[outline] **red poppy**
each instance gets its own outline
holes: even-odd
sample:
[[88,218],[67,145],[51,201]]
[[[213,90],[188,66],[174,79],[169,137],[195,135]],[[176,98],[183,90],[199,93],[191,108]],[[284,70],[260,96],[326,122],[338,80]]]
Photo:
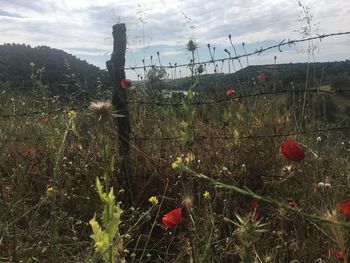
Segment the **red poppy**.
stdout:
[[165,215],[163,216],[162,221],[164,225],[168,228],[173,228],[177,225],[182,223],[182,208],[178,208],[169,212]]
[[229,96],[234,94],[237,92],[233,89],[231,89],[227,90],[227,94],[226,92],[227,96]]
[[336,255],[335,255],[338,260],[344,260],[345,259],[344,252],[341,250],[340,250],[336,252]]
[[253,214],[254,218],[257,220],[258,220],[262,219],[262,215],[260,211],[261,210],[256,210]]
[[47,117],[43,119],[44,124],[45,123],[48,123],[49,121],[49,117],[48,119]]
[[281,152],[284,156],[286,158],[289,160],[294,161],[300,161],[304,159],[305,157],[305,153],[301,146],[296,142],[292,140],[288,140],[282,143],[281,148]]
[[262,217],[262,215],[260,211],[258,202],[255,200],[253,200],[251,204],[251,208],[253,209],[253,216],[256,220],[260,220]]
[[343,214],[349,217],[350,217],[350,199],[346,201],[337,205],[337,209]]
[[266,77],[264,73],[265,72],[261,72],[258,76],[258,80],[261,81],[265,81]]
[[123,89],[130,88],[132,85],[132,81],[128,79],[123,79],[121,82],[121,86]]
[[24,154],[27,156],[31,155],[32,153],[32,149],[29,147],[25,147],[23,150]]
[[298,206],[295,200],[293,199],[292,199],[288,201],[288,205],[293,208],[296,208]]
[[259,205],[257,201],[255,200],[253,200],[251,204],[251,208],[254,209],[258,209],[259,207]]

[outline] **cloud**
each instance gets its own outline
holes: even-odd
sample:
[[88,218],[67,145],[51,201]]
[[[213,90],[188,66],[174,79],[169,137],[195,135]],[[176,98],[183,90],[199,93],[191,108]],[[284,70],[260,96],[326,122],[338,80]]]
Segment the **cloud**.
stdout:
[[[35,1],[19,0],[3,0],[0,12],[0,23],[1,41],[25,43],[33,46],[38,45],[46,45],[64,50],[98,65],[104,67],[102,60],[112,52],[113,43],[112,34],[112,25],[119,22],[126,23],[128,47],[127,64],[140,64],[144,56],[149,64],[150,55],[156,56],[156,51],[160,51],[163,59],[167,59],[172,63],[187,63],[190,55],[185,50],[185,45],[190,38],[194,38],[199,44],[199,56],[201,60],[209,60],[209,54],[206,46],[208,42],[217,48],[217,56],[228,56],[223,52],[223,48],[232,48],[227,35],[232,34],[232,40],[241,55],[243,51],[241,44],[245,42],[246,51],[250,52],[265,44],[277,43],[284,39],[293,39],[303,37],[296,30],[306,25],[302,13],[297,1],[281,0],[251,0],[247,1],[235,0],[208,1],[198,0],[98,0],[39,0]],[[350,19],[350,2],[346,0],[329,1],[325,0],[305,0],[305,4],[310,7],[313,18],[311,25],[317,27],[319,33],[326,33],[344,31],[349,31]],[[325,41],[320,46],[320,59],[325,60],[349,59],[350,53],[348,46],[349,38],[339,36],[339,42]],[[293,48],[292,52],[277,54],[284,61],[302,58]],[[271,63],[271,54],[256,57],[257,63]]]
[[5,17],[10,17],[19,18],[22,17],[14,13],[10,13],[2,10],[0,10],[0,16]]

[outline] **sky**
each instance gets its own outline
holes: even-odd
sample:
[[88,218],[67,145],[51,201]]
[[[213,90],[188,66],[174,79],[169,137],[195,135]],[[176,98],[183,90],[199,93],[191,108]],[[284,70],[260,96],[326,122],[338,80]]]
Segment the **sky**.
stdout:
[[[188,63],[191,55],[186,49],[186,43],[193,38],[198,45],[197,61],[211,60],[207,45],[215,46],[215,58],[226,58],[225,47],[234,55],[228,36],[232,35],[232,41],[239,54],[244,54],[243,41],[247,53],[290,39],[299,39],[305,37],[301,31],[307,24],[303,10],[295,0],[167,0],[0,0],[0,43],[24,43],[33,46],[44,45],[63,50],[104,69],[106,60],[110,58],[113,46],[112,26],[117,23],[125,23],[127,30],[127,44],[126,67],[141,66],[144,58],[146,64],[151,64],[150,56],[153,56],[153,62],[158,64],[157,51],[159,51],[162,65]],[[301,3],[307,7],[312,18],[310,22],[312,35],[350,31],[350,0],[305,0]],[[313,42],[317,48],[312,59],[316,61],[334,61],[350,59],[350,35],[329,38]],[[276,50],[249,57],[248,61],[242,59],[242,66],[257,64],[272,64],[276,55],[276,63],[307,62],[308,56],[305,51],[308,42],[295,46],[282,48],[283,53]],[[135,79],[140,72],[127,71],[131,79]],[[228,72],[228,66],[224,63],[223,71]],[[183,75],[189,71],[184,68]],[[241,67],[236,63],[236,69]]]

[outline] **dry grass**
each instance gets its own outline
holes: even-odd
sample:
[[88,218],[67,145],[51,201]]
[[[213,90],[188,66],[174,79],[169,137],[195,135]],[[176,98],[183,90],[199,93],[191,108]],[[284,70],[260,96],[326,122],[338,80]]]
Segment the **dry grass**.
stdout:
[[[235,101],[214,105],[202,105],[196,109],[194,142],[187,146],[180,140],[169,140],[165,138],[180,136],[185,126],[181,124],[187,117],[180,108],[154,108],[143,105],[135,105],[130,108],[132,122],[133,136],[131,157],[134,203],[123,203],[123,224],[119,230],[124,236],[125,253],[128,262],[209,262],[239,262],[242,249],[256,262],[312,262],[320,258],[326,262],[336,262],[334,251],[340,249],[329,226],[312,222],[300,216],[259,202],[259,210],[262,216],[261,222],[267,231],[256,235],[251,199],[227,190],[216,188],[207,183],[171,168],[171,163],[179,156],[191,150],[196,158],[191,164],[191,168],[224,183],[245,187],[263,196],[270,196],[287,204],[293,198],[302,211],[322,216],[339,202],[348,197],[349,149],[349,134],[338,132],[307,133],[292,137],[304,145],[306,159],[299,163],[292,163],[281,156],[279,148],[285,137],[269,137],[245,138],[261,135],[292,132],[296,130],[294,114],[299,114],[295,107],[283,106],[272,97],[258,97],[244,102],[244,107]],[[78,110],[74,132],[68,124],[69,118],[66,113],[48,114],[45,108],[40,116],[31,115],[1,120],[0,137],[1,158],[0,163],[1,184],[0,189],[0,261],[27,262],[87,262],[94,259],[89,221],[102,207],[95,190],[95,176],[102,177],[105,168],[101,133],[109,138],[112,151],[116,153],[116,164],[118,168],[117,135],[111,122],[104,123],[104,130],[96,129],[101,118],[93,118]],[[16,97],[14,103],[10,95],[1,98],[1,105],[9,114],[32,109],[40,110],[25,97]],[[168,210],[184,206],[183,223],[173,230],[166,230],[161,223],[161,218]],[[118,179],[121,169],[116,169],[113,181],[118,200],[127,200]],[[108,110],[94,110],[100,116],[114,117],[111,107],[96,107]],[[319,123],[311,118],[304,128],[305,132],[316,129]],[[68,130],[61,158],[57,158],[63,135]],[[159,200],[158,204],[152,206],[147,199],[155,195]],[[330,182],[331,188],[318,188],[318,182]],[[56,160],[59,167],[57,179],[53,177]],[[219,139],[224,136],[232,137],[238,133],[237,139]],[[203,195],[206,190],[210,193],[210,200],[205,199]],[[48,123],[41,121],[46,115],[49,119]],[[54,187],[54,195],[46,189]],[[237,221],[236,215],[241,215],[242,222]],[[248,226],[242,232],[243,223]],[[148,136],[149,140],[140,139]],[[58,107],[53,103],[50,107]]]

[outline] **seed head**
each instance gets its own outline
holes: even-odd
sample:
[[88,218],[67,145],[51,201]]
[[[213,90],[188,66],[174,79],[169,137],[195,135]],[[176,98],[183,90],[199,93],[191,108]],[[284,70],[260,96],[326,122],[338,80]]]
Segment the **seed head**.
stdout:
[[106,102],[92,102],[89,107],[91,114],[95,116],[98,120],[99,121],[104,122],[108,120],[110,120],[114,117],[123,117],[123,115],[116,114],[113,110],[113,105],[108,101],[104,101]]

